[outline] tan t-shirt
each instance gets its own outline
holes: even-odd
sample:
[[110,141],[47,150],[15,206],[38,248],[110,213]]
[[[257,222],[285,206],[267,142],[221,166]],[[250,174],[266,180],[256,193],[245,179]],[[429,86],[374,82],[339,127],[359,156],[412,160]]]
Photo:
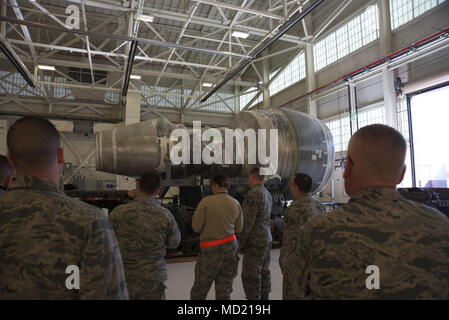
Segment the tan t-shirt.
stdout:
[[222,239],[241,232],[243,228],[243,211],[238,201],[232,197],[225,191],[220,191],[213,195],[203,198],[199,204],[192,218],[192,227],[195,232],[200,233],[200,241],[202,242]]

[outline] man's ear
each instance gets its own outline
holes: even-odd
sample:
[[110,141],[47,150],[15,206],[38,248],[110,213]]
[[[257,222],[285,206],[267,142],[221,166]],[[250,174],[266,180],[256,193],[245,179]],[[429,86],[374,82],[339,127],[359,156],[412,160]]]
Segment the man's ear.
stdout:
[[292,183],[292,187],[295,191],[296,193],[300,193],[299,187],[294,183]]
[[64,152],[63,148],[58,148],[57,156],[57,160],[58,164],[64,164],[65,160],[64,159]]
[[15,167],[11,156],[9,152],[7,155],[7,158],[11,166],[11,167],[15,169]]
[[400,177],[396,184],[396,185],[400,184],[403,180],[406,172],[407,167],[405,164]]
[[350,176],[352,172],[352,168],[353,164],[352,159],[348,156],[347,155],[345,162],[345,167],[344,171],[343,176],[344,179],[348,179]]

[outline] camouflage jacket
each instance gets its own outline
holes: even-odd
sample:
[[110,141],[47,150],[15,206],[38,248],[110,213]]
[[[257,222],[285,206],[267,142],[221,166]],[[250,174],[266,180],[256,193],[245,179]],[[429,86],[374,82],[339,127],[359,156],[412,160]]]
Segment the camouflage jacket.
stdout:
[[[128,295],[120,252],[114,232],[104,213],[99,209],[66,196],[56,184],[48,180],[35,177],[21,177],[14,182],[7,193],[0,197],[0,299],[127,299]],[[67,289],[66,282],[71,275],[75,276],[75,271],[66,272],[66,268],[73,265],[79,268],[80,289]]]
[[243,246],[247,245],[259,247],[263,247],[268,245],[268,243],[272,241],[272,237],[270,227],[270,218],[272,206],[272,196],[262,183],[251,188],[247,194],[242,206],[243,212],[243,230],[239,236],[239,245]]
[[[303,244],[300,249],[300,264],[298,268],[303,272],[298,284],[299,290],[298,294],[304,297],[319,299],[449,299],[449,219],[437,210],[416,202],[404,199],[394,188],[374,187],[360,191],[345,205],[328,214],[324,214],[311,218],[305,226]],[[373,275],[377,277],[380,289],[368,288]],[[366,267],[375,265],[380,269],[377,275]]]
[[117,236],[122,254],[129,289],[132,297],[132,283],[137,283],[139,278],[143,282],[147,281],[160,282],[167,280],[167,273],[165,260],[166,248],[176,248],[179,244],[181,239],[181,235],[177,224],[173,216],[168,209],[161,206],[157,200],[149,196],[138,196],[136,199],[129,203],[117,207],[110,213],[109,218],[113,226]]
[[320,203],[312,198],[309,193],[301,195],[292,202],[285,211],[283,218],[283,238],[279,261],[282,272],[289,274],[291,278],[295,272],[297,267],[296,260],[297,259],[296,252],[296,248],[300,246],[304,227],[309,218],[322,213],[326,213],[324,206]]

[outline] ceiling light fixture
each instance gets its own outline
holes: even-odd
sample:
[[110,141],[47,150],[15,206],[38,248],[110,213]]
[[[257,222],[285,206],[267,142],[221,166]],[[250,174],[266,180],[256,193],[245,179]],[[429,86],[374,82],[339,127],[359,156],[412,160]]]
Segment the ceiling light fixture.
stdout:
[[55,67],[53,66],[42,65],[38,65],[38,68],[42,70],[44,70],[55,71]]
[[133,79],[137,80],[141,80],[141,75],[131,75],[130,78]]
[[211,83],[204,82],[202,85],[204,87],[211,87],[214,85]]
[[146,22],[153,22],[154,20],[154,16],[146,15],[140,15],[140,20]]
[[249,34],[249,33],[238,31],[233,31],[232,36],[245,39],[248,38]]

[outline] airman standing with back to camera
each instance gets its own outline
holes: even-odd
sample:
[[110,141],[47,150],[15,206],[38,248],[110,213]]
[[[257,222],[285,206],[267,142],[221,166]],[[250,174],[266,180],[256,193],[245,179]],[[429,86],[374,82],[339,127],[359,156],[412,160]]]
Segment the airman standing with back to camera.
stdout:
[[244,227],[242,232],[239,236],[239,252],[243,254],[242,271],[241,278],[247,300],[268,300],[271,289],[270,256],[272,242],[272,238],[270,226],[270,218],[272,206],[272,196],[264,186],[263,182],[264,178],[260,174],[259,168],[255,168],[250,172],[249,181],[250,188],[243,203]]
[[393,128],[384,125],[377,124],[363,127],[350,138],[344,171],[344,183],[347,194],[351,196],[349,202],[330,213],[319,215],[311,218],[305,226],[298,267],[300,274],[297,295],[304,298],[325,299],[449,299],[449,219],[439,211],[420,203],[405,199],[396,189],[396,185],[402,182],[405,172],[405,160],[407,145],[401,134]]
[[216,175],[212,180],[212,190],[214,194],[203,198],[199,204],[192,218],[192,227],[195,232],[200,233],[200,253],[195,268],[195,278],[190,297],[193,300],[202,300],[206,299],[208,292],[215,281],[215,296],[216,300],[229,300],[232,290],[233,284],[233,280],[237,275],[239,259],[238,254],[238,244],[235,234],[241,232],[243,227],[243,213],[239,202],[228,194],[227,189],[229,185],[225,176],[221,175]]
[[312,217],[326,212],[324,206],[319,202],[311,197],[310,192],[312,185],[312,178],[308,175],[301,173],[297,173],[292,179],[290,185],[290,192],[294,199],[285,211],[283,218],[283,238],[279,261],[283,277],[283,285],[282,296],[284,300],[289,299],[296,299],[295,294],[296,291],[295,286],[297,282],[297,274],[298,258],[297,249],[301,244],[303,229],[307,221]]
[[167,248],[177,248],[181,240],[181,235],[175,219],[169,210],[161,206],[155,197],[160,193],[161,183],[159,175],[154,173],[146,173],[141,178],[136,180],[137,194],[136,198],[129,203],[117,207],[110,213],[109,218],[114,228],[121,249],[130,299],[165,300],[165,282],[168,278],[165,257]]
[[[64,159],[64,153],[60,145],[58,132],[52,123],[46,119],[34,117],[25,117],[14,123],[8,132],[7,141],[10,162],[16,170],[16,180],[5,194],[1,196],[0,207],[0,299],[128,299],[128,294],[119,247],[113,229],[102,210],[66,196],[59,186],[59,179]],[[73,275],[73,280],[68,281]]]

